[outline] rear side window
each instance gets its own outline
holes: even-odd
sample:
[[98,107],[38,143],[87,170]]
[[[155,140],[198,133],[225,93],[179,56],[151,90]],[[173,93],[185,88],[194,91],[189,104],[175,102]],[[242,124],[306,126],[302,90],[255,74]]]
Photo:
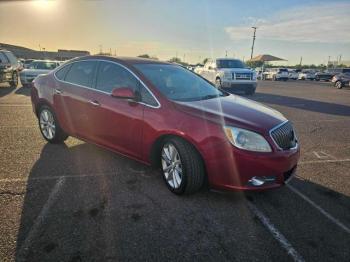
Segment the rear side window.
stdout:
[[56,77],[60,80],[64,80],[66,75],[69,70],[71,65],[66,65],[68,66],[65,66],[57,71],[55,74]]
[[1,61],[0,62],[3,63],[8,63],[9,61],[7,57],[5,56],[3,52],[0,52],[0,59]]
[[139,82],[129,71],[122,67],[116,64],[108,62],[100,62],[100,64],[97,76],[96,85],[96,89],[109,93],[111,93],[113,89],[118,88],[124,87],[128,87],[138,92]]
[[92,86],[92,82],[95,72],[96,66],[96,62],[94,61],[83,61],[79,62],[73,63],[70,69],[65,78],[65,81],[71,83],[91,88]]
[[16,65],[17,63],[17,58],[10,52],[5,52],[5,54],[8,58],[8,59],[12,65]]

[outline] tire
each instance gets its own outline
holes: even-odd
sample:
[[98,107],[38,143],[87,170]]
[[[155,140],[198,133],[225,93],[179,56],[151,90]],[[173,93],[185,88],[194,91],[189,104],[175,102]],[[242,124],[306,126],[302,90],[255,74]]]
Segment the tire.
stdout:
[[220,78],[216,78],[215,83],[216,88],[218,88],[218,89],[222,87],[221,84],[221,79]]
[[205,178],[203,161],[194,147],[187,142],[179,138],[174,137],[172,138],[166,139],[161,148],[160,156],[161,168],[164,180],[169,190],[174,193],[179,195],[186,194],[192,194],[198,191],[203,186]]
[[342,82],[338,80],[339,81],[335,82],[335,87],[338,89],[342,89],[343,85],[343,83]]
[[10,82],[10,86],[16,88],[17,88],[18,84],[18,74],[17,72],[13,72],[12,76],[12,80]]
[[58,121],[52,108],[46,105],[44,105],[40,107],[38,114],[38,118],[39,128],[41,133],[45,140],[46,140],[50,143],[55,144],[59,144],[64,142],[68,137],[68,136],[61,128]]

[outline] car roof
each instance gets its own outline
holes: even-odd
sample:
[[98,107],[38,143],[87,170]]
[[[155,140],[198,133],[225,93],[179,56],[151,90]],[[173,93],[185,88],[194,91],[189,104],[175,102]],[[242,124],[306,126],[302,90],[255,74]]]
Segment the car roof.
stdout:
[[159,64],[170,65],[174,63],[165,62],[157,60],[144,58],[136,57],[116,57],[101,55],[91,55],[89,56],[85,56],[77,58],[70,60],[71,62],[75,61],[90,60],[97,60],[95,59],[101,60],[105,60],[115,62],[126,65],[145,64]]

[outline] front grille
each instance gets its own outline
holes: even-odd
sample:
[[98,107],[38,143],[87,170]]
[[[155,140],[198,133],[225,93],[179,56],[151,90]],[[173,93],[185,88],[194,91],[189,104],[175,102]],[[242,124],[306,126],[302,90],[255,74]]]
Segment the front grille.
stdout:
[[291,123],[287,122],[282,125],[276,128],[271,131],[271,136],[272,138],[279,147],[279,148],[283,150],[287,150],[295,147],[297,143],[297,139]]
[[233,79],[240,80],[251,80],[252,78],[252,74],[250,73],[233,73]]

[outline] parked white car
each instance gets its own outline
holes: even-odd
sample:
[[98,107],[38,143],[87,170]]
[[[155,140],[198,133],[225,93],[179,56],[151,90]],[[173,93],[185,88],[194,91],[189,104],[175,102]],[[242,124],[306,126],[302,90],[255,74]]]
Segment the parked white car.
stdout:
[[314,80],[315,78],[315,71],[309,70],[303,70],[303,71],[299,73],[298,78],[298,80]]
[[240,60],[236,59],[224,58],[219,58],[212,61],[208,61],[202,69],[195,71],[195,72],[214,84],[218,88],[220,88],[228,92],[233,92],[242,91],[246,94],[250,95],[254,94],[257,86],[256,72],[246,67],[244,63]]
[[288,69],[288,78],[293,80],[297,80],[299,75],[299,74],[296,70],[292,69]]
[[289,77],[288,73],[288,69],[284,68],[269,68],[264,72],[263,73],[263,77],[262,75],[263,80],[274,80],[274,81],[278,80],[282,80],[287,81]]
[[36,77],[41,74],[46,74],[60,65],[60,62],[56,61],[42,60],[33,60],[28,66],[28,67],[20,72],[20,77],[21,83],[23,87],[29,86]]

